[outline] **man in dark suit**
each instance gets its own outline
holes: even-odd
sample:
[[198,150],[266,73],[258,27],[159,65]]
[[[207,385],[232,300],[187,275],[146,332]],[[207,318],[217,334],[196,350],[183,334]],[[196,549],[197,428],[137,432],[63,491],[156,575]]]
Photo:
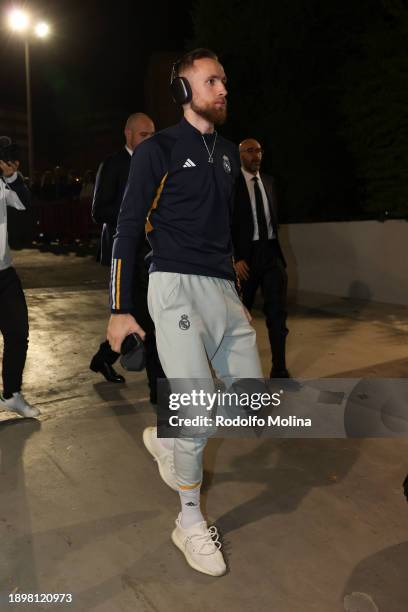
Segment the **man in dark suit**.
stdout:
[[113,242],[119,211],[128,177],[132,153],[136,146],[154,134],[155,128],[151,119],[143,113],[133,113],[127,120],[124,131],[126,144],[121,150],[108,157],[100,164],[96,179],[92,207],[92,215],[95,222],[103,224],[99,258],[102,265],[110,266],[112,253]]
[[269,376],[276,378],[288,378],[289,374],[286,365],[285,350],[286,338],[288,331],[286,327],[287,309],[287,283],[286,262],[279,243],[278,234],[277,199],[273,177],[260,172],[263,151],[259,142],[254,139],[246,139],[240,144],[241,172],[236,187],[232,229],[235,269],[241,284],[244,304],[250,312],[253,305],[257,289],[260,285],[263,295],[265,313],[272,355],[272,368]]
[[[92,208],[92,215],[95,222],[103,224],[99,259],[102,265],[110,266],[111,262],[113,243],[119,211],[128,177],[132,153],[139,144],[154,134],[155,129],[153,121],[144,113],[133,113],[127,120],[124,131],[126,144],[120,151],[107,158],[99,167],[96,179]],[[147,246],[144,242],[137,259],[137,268],[134,281],[135,285],[135,314],[144,322],[146,333],[145,345],[146,355],[146,367],[150,388],[150,400],[156,404],[156,379],[165,377],[158,358],[155,339],[153,323],[148,312],[147,301],[148,274],[144,258],[148,251]],[[110,382],[119,383],[125,382],[124,377],[116,372],[113,365],[119,357],[118,353],[112,350],[107,339],[100,346],[98,351],[92,359],[90,366],[91,370],[99,372]]]

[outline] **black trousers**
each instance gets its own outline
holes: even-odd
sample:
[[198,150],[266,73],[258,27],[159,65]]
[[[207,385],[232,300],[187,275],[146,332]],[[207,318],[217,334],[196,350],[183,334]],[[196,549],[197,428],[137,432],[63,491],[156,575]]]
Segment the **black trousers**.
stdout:
[[29,329],[27,305],[19,277],[12,266],[0,272],[0,331],[3,336],[4,344],[2,370],[3,386],[3,397],[10,398],[12,394],[21,390],[23,372],[27,354]]
[[[149,274],[143,257],[139,257],[137,265],[135,269],[134,293],[135,299],[135,306],[132,314],[136,320],[146,333],[145,344],[146,366],[146,370],[151,396],[155,396],[157,392],[157,379],[166,377],[163,371],[159,358],[157,350],[154,324],[148,311],[147,301],[148,281]],[[112,365],[116,362],[120,354],[112,350],[107,339],[100,346],[98,351],[95,356],[97,362],[105,362]]]
[[263,242],[259,241],[253,241],[250,259],[248,263],[250,270],[250,275],[248,281],[241,281],[244,305],[251,311],[258,287],[261,287],[264,302],[263,306],[269,337],[272,355],[272,367],[276,370],[286,370],[285,348],[288,331],[286,327],[287,311],[287,289],[288,281],[285,267],[274,239]]

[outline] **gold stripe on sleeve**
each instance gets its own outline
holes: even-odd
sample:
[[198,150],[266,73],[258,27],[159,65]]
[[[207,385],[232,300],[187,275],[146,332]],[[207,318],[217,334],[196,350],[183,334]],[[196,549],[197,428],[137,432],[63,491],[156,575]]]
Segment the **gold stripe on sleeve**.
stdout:
[[115,309],[120,309],[120,290],[121,270],[121,264],[122,260],[118,258],[117,262],[116,283],[116,300]]
[[168,175],[167,171],[165,175],[164,175],[156,192],[156,194],[152,204],[146,218],[145,231],[146,235],[154,229],[150,221],[150,215],[153,210],[158,207],[158,202],[160,198],[164,185]]

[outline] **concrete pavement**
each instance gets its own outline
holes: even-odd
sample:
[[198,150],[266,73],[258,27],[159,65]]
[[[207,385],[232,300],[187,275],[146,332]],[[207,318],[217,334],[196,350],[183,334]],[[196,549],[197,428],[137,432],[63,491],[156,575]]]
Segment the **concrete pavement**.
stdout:
[[[26,250],[15,253],[15,262],[26,289],[31,325],[29,354],[25,375],[25,395],[43,411],[40,420],[24,420],[0,412],[0,609],[14,609],[6,604],[7,593],[73,593],[72,606],[37,604],[32,610],[159,611],[207,611],[340,612],[347,609],[353,612],[407,612],[408,594],[405,584],[408,567],[408,506],[402,496],[401,483],[408,469],[408,440],[348,440],[218,439],[209,441],[205,461],[204,505],[207,516],[214,520],[222,534],[230,572],[223,578],[213,578],[191,571],[169,537],[178,509],[178,496],[162,483],[154,464],[142,445],[141,431],[155,420],[143,374],[127,374],[126,386],[109,385],[88,369],[89,360],[103,336],[107,318],[106,272],[85,252],[83,256]],[[408,308],[302,294],[291,306],[288,364],[296,377],[357,376],[408,377]],[[269,369],[269,348],[261,312],[256,312],[255,323],[265,374]]]

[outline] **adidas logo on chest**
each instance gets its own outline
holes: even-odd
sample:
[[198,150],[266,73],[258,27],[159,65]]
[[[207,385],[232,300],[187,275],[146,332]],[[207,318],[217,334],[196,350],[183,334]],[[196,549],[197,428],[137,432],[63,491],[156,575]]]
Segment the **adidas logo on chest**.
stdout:
[[196,167],[196,165],[192,160],[188,158],[183,165],[183,168],[187,168]]

